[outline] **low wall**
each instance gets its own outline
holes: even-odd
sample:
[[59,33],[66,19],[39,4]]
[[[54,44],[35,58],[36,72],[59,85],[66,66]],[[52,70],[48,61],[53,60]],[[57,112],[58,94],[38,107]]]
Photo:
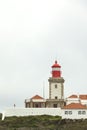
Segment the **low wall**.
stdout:
[[87,119],[87,109],[68,109],[54,108],[9,108],[5,110],[2,114],[2,120],[6,119],[5,118],[5,117],[18,116],[16,117],[23,116],[27,116],[42,115],[48,115],[57,116],[61,116],[63,120],[64,119],[83,119],[81,118],[86,119]]
[[2,114],[2,119],[3,121],[5,117],[18,116],[30,116],[33,115],[31,116],[36,115],[50,115],[57,116],[55,115],[61,116],[61,108],[9,108],[5,110]]

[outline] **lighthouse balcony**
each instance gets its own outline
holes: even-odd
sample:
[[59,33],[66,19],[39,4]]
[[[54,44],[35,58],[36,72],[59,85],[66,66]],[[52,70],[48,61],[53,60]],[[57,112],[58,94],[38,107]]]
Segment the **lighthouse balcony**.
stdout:
[[51,101],[55,102],[53,101],[58,102],[63,102],[65,100],[63,99],[48,99],[45,101],[53,102]]
[[49,77],[48,81],[51,82],[64,83],[65,79],[64,81],[63,77],[56,77],[58,78]]

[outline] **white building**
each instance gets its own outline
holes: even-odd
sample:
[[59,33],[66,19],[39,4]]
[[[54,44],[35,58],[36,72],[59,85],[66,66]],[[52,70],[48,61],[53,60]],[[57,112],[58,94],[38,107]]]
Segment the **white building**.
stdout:
[[70,104],[69,104],[63,107],[65,108],[62,109],[62,113],[61,111],[62,114],[61,113],[63,120],[64,119],[86,119],[87,117],[87,109],[86,105],[82,105],[81,103],[72,103]]
[[78,96],[74,94],[75,95],[72,95],[67,98],[66,99],[66,105],[73,103],[80,103],[80,100]]
[[33,96],[33,97],[29,99],[25,99],[25,107],[28,108],[45,108],[46,106],[46,99],[45,99],[42,97],[38,95],[37,95]]
[[74,95],[76,94],[72,95],[67,98],[66,99],[66,105],[73,103],[80,103],[84,105],[87,105],[87,95]]
[[79,95],[79,97],[81,104],[86,105],[87,107],[87,95]]

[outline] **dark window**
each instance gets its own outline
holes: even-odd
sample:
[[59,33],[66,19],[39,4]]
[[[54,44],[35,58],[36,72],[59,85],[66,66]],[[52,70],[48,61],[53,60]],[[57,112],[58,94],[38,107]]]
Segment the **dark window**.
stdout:
[[82,114],[85,115],[86,113],[86,111],[82,111]]
[[81,115],[81,111],[78,111],[78,114]]
[[57,108],[57,104],[53,104],[53,107],[56,108]]
[[72,111],[65,111],[65,114],[68,115],[68,114],[71,115],[72,113]]
[[86,111],[78,111],[78,114],[81,115],[81,114],[85,115],[86,113]]
[[55,99],[58,99],[57,95],[56,97],[55,95]]
[[57,84],[55,84],[55,88],[57,88]]
[[35,104],[35,107],[38,108],[40,106],[37,104]]
[[68,113],[68,111],[65,111],[66,116]]
[[70,116],[72,113],[72,111],[69,111]]

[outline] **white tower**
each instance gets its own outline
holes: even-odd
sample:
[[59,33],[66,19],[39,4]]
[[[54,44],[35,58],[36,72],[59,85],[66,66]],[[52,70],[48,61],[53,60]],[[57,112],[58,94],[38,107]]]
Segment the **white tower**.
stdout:
[[60,100],[64,99],[64,84],[63,86],[64,80],[61,76],[61,67],[57,62],[57,61],[54,62],[56,63],[52,65],[52,77],[51,77],[48,79],[49,83],[49,99],[53,99]]

